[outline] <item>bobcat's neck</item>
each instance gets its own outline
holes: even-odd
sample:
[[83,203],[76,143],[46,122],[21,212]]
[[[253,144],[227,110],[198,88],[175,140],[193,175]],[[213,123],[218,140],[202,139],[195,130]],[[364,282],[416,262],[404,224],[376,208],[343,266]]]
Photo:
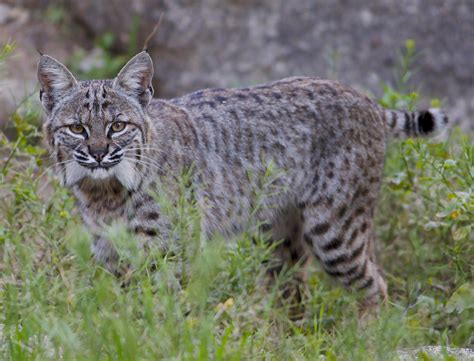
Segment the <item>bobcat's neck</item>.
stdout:
[[115,178],[96,180],[87,178],[79,182],[74,188],[75,197],[77,197],[82,217],[93,233],[100,233],[104,225],[109,225],[114,221],[127,218],[127,202],[130,197],[130,192]]
[[152,126],[150,133],[149,145],[150,150],[148,155],[158,162],[161,169],[165,177],[171,173],[175,175],[179,174],[182,170],[191,166],[195,163],[196,159],[197,149],[199,142],[195,123],[187,111],[183,108],[166,101],[158,99],[154,99],[148,109],[148,114],[150,118]]

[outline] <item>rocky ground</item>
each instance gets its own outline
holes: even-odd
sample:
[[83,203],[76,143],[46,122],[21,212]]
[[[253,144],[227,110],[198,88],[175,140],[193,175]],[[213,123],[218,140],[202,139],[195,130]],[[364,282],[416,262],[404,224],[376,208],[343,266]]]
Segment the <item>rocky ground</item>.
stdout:
[[440,346],[425,346],[417,349],[403,350],[398,351],[398,355],[401,361],[413,361],[422,359],[426,359],[443,360],[447,360],[446,356],[451,357],[455,360],[460,361],[470,361],[474,360],[474,350],[465,348],[461,349],[449,348],[444,348],[444,349]]
[[474,2],[467,0],[455,0],[448,2],[440,0],[383,0],[379,1],[311,0],[290,1],[280,0],[205,0],[201,1],[139,0],[130,3],[124,0],[96,1],[91,0],[35,1],[9,1],[0,5],[0,41],[11,39],[16,41],[19,49],[8,65],[6,83],[2,84],[0,107],[0,124],[4,123],[16,101],[35,87],[36,48],[65,61],[79,46],[92,51],[95,39],[109,31],[117,36],[113,51],[123,53],[130,44],[134,26],[139,29],[137,44],[141,45],[161,15],[163,19],[158,32],[149,45],[156,67],[156,87],[158,96],[171,97],[204,87],[250,85],[294,75],[306,75],[334,78],[380,96],[382,81],[393,80],[399,52],[406,39],[415,39],[419,51],[411,84],[425,96],[422,105],[426,105],[429,97],[441,98],[451,117],[462,124],[464,129],[474,130]]

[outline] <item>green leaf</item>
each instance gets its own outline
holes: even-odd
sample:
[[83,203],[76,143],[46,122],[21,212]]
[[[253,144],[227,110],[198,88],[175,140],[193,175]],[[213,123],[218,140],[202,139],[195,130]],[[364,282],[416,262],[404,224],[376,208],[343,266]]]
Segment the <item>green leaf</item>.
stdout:
[[474,309],[474,285],[469,283],[465,283],[458,288],[453,294],[448,301],[446,305],[446,312],[451,313],[455,312],[461,314],[465,310],[470,309]]
[[408,39],[405,41],[405,45],[407,52],[411,53],[412,52],[415,50],[416,44],[414,40],[412,39]]
[[437,98],[433,98],[431,101],[431,107],[438,108],[442,107],[441,106],[441,101]]
[[455,241],[458,241],[463,239],[467,237],[471,232],[471,225],[467,225],[453,230],[452,232],[452,236]]
[[445,169],[455,168],[457,164],[457,161],[452,159],[449,159],[444,161],[443,165]]
[[427,223],[426,223],[424,227],[425,230],[430,230],[438,228],[440,225],[440,223],[439,222],[431,221]]
[[417,356],[420,357],[418,358],[424,361],[432,361],[432,358],[426,353],[422,351],[420,351]]

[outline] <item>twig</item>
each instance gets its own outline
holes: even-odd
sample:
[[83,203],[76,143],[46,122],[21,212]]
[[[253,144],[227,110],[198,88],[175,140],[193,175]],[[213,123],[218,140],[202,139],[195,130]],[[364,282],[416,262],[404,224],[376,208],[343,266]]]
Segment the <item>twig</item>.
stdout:
[[142,50],[145,51],[149,50],[148,49],[148,44],[149,42],[156,33],[158,29],[161,24],[163,16],[163,13],[161,13],[159,18],[152,31],[147,37],[145,40]]

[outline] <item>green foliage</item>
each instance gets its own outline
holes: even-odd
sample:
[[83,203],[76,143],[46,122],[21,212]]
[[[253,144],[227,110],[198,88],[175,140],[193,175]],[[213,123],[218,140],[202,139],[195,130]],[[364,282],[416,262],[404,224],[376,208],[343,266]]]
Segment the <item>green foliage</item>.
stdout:
[[412,71],[411,69],[416,55],[415,42],[410,39],[405,42],[405,48],[399,55],[399,66],[395,73],[396,84],[395,87],[388,84],[383,84],[383,95],[380,100],[380,104],[385,107],[391,109],[401,109],[414,110],[418,97],[418,92],[407,92],[409,81],[412,75]]
[[[409,82],[413,74],[413,64],[417,55],[415,43],[412,39],[408,39],[403,50],[399,55],[399,66],[395,72],[395,86],[386,83],[382,84],[383,90],[383,95],[380,100],[380,104],[386,108],[393,109],[398,109],[415,110],[419,95],[417,91],[410,91]],[[432,107],[440,107],[441,103],[439,99],[432,99],[431,104]]]
[[91,52],[81,48],[74,52],[68,64],[68,66],[75,75],[82,79],[110,79],[116,76],[120,70],[133,55],[139,50],[138,41],[139,19],[134,17],[131,28],[128,35],[128,51],[117,54],[116,48],[116,36],[110,32],[106,32],[95,40],[95,46]]
[[472,343],[473,317],[472,309],[461,318],[447,302],[459,286],[474,287],[472,280],[474,259],[473,231],[472,227],[474,216],[474,184],[473,180],[474,150],[471,139],[456,130],[445,144],[433,144],[420,140],[408,140],[400,144],[393,144],[389,149],[386,167],[386,175],[377,228],[383,247],[380,252],[381,258],[389,277],[389,281],[392,286],[391,295],[404,299],[407,314],[422,327],[431,326],[430,332],[433,342],[460,344]]
[[[407,315],[413,323],[430,330],[431,342],[451,344],[473,344],[472,336],[474,329],[472,309],[468,308],[463,316],[454,312],[453,301],[446,302],[459,293],[457,287],[473,288],[472,280],[474,260],[473,230],[474,210],[474,151],[471,135],[462,134],[459,130],[454,130],[447,142],[439,143],[418,139],[411,139],[389,145],[381,204],[377,219],[379,237],[383,243],[380,255],[392,286],[391,295],[403,299]],[[384,95],[380,101],[382,105],[391,108],[415,109],[418,93],[397,91],[386,85]],[[411,74],[409,67],[415,52],[414,41],[407,41],[405,51],[402,55],[400,86],[404,90]],[[439,100],[433,100],[431,106],[440,106]]]
[[46,19],[53,24],[57,25],[61,25],[64,21],[66,17],[66,13],[64,7],[56,3],[53,3],[46,8],[45,15]]
[[395,79],[397,79],[396,85],[396,89],[401,93],[406,93],[408,90],[408,84],[413,72],[413,65],[415,61],[417,56],[415,40],[411,39],[407,39],[405,42],[405,46],[403,50],[399,55],[399,65],[395,72]]
[[[472,274],[473,269],[474,153],[472,138],[456,130],[444,144],[421,140],[411,140],[389,145],[384,184],[377,219],[381,263],[385,267],[390,287],[391,301],[378,318],[362,330],[357,324],[357,299],[336,285],[316,266],[310,269],[308,285],[303,303],[304,316],[296,322],[290,316],[294,307],[280,295],[299,269],[289,269],[277,278],[274,286],[268,285],[266,269],[271,266],[272,247],[251,227],[233,242],[216,239],[204,241],[201,234],[200,215],[189,185],[189,176],[184,174],[179,184],[180,196],[178,200],[168,199],[162,190],[156,194],[180,239],[180,246],[165,254],[152,247],[146,255],[134,245],[133,238],[117,224],[110,228],[109,233],[121,256],[135,266],[134,271],[119,280],[93,261],[90,249],[90,238],[78,219],[72,196],[54,180],[50,171],[42,165],[43,149],[37,145],[39,115],[27,100],[12,117],[17,137],[10,141],[3,137],[0,152],[7,154],[0,163],[0,257],[0,358],[15,360],[73,359],[82,360],[152,360],[161,359],[192,360],[237,360],[246,359],[291,360],[394,360],[397,349],[429,344],[449,346],[472,346],[474,312]],[[386,105],[415,104],[417,97],[387,87],[382,103]],[[270,191],[275,172],[269,164],[268,178],[261,186]],[[431,359],[425,354],[419,354],[420,359]]]
[[2,64],[6,59],[14,50],[16,46],[14,42],[6,42],[0,49],[0,65],[2,65]]

